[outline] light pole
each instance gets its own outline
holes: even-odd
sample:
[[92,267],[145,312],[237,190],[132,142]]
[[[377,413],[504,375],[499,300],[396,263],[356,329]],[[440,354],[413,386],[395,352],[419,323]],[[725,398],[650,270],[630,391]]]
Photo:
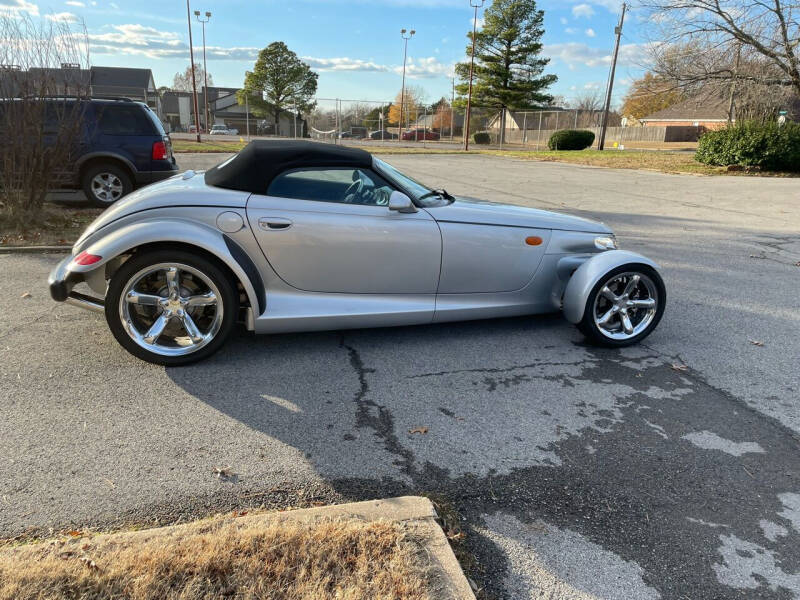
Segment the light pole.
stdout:
[[206,53],[205,24],[211,19],[211,12],[205,11],[205,19],[201,19],[200,14],[200,11],[195,10],[194,13],[197,19],[202,25],[203,51],[204,86],[205,119],[205,128],[208,132],[209,119],[208,96],[208,83],[207,74]]
[[187,0],[187,19],[189,31],[189,38],[190,56],[193,96],[193,101],[195,121],[196,131],[196,142],[201,142],[199,119],[199,114],[195,74],[195,68],[193,56],[192,26],[191,17],[190,0]]
[[401,36],[404,41],[404,54],[403,65],[402,84],[401,91],[400,108],[398,128],[398,141],[402,142],[402,126],[404,103],[405,98],[404,93],[406,67],[407,51],[408,40],[415,34],[415,30],[411,29],[408,33],[406,29],[401,29]]
[[473,83],[474,61],[476,41],[477,23],[477,9],[483,6],[485,0],[470,0],[470,4],[474,9],[474,14],[473,29],[471,51],[471,58],[469,76],[468,98],[467,100],[465,124],[464,139],[464,150],[469,151],[469,134],[471,111],[471,100]]

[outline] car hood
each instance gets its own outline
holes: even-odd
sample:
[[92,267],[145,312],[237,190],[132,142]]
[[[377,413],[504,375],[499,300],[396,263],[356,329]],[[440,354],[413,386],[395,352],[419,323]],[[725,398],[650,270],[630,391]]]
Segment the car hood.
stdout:
[[522,227],[585,232],[590,233],[609,234],[613,231],[605,224],[587,219],[544,210],[507,204],[485,201],[473,198],[457,197],[452,203],[438,207],[426,209],[437,221]]
[[91,234],[103,227],[125,216],[158,208],[178,206],[213,206],[242,208],[246,206],[250,193],[213,187],[205,183],[202,171],[187,171],[163,181],[139,189],[129,194],[104,211],[82,234],[75,246],[76,247]]

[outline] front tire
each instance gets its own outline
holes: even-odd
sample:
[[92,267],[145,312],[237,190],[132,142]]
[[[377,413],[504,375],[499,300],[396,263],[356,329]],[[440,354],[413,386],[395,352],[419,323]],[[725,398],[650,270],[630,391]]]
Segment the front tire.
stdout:
[[121,266],[111,279],[105,303],[105,316],[112,333],[119,343],[134,356],[151,363],[168,366],[186,365],[206,358],[218,350],[232,331],[238,312],[238,296],[235,285],[223,268],[214,261],[185,251],[164,249],[135,255]]
[[634,264],[620,266],[607,273],[593,288],[588,296],[582,320],[577,325],[580,331],[592,342],[598,345],[610,347],[624,347],[638,343],[651,334],[662,318],[666,301],[666,291],[662,278],[656,270],[646,265]]

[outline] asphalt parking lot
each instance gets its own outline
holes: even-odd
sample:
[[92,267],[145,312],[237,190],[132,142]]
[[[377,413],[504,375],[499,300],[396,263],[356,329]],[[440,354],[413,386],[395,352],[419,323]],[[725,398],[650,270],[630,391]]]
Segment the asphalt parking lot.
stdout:
[[[418,492],[433,493],[452,502],[465,521],[469,549],[483,570],[478,582],[497,597],[570,599],[673,599],[800,598],[800,184],[797,179],[680,176],[474,156],[400,155],[386,159],[411,175],[454,193],[556,210],[603,220],[614,228],[623,247],[647,254],[663,266],[669,297],[663,322],[645,344],[619,352],[586,346],[576,329],[556,315],[431,326],[255,337],[242,332],[214,358],[189,368],[165,369],[136,361],[116,345],[101,316],[49,301],[46,276],[59,255],[0,255],[0,534],[132,522],[173,522],[217,510],[360,499]],[[220,156],[182,156],[183,167],[202,168]],[[228,469],[229,477],[214,476],[216,467]]]

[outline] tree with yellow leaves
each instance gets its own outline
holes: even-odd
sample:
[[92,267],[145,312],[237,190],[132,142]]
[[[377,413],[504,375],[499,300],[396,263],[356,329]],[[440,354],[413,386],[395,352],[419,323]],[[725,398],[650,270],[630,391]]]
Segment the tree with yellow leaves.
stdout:
[[686,99],[685,94],[679,89],[666,80],[647,71],[643,78],[634,81],[624,99],[624,103],[621,111],[623,116],[639,119],[669,107]]

